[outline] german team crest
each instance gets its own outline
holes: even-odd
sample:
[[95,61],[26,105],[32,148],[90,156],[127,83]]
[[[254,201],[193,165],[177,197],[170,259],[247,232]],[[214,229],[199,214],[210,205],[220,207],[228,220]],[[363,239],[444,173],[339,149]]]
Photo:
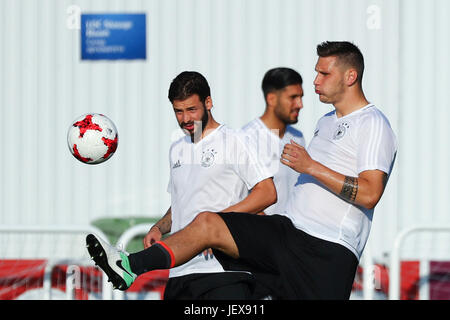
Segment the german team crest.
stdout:
[[201,159],[201,163],[202,167],[209,167],[214,164],[215,158],[215,154],[217,154],[217,152],[212,149],[208,149],[205,151],[203,151],[203,154]]
[[333,138],[334,140],[338,140],[342,139],[345,135],[347,130],[349,127],[348,123],[344,122],[339,124],[338,127],[334,133]]

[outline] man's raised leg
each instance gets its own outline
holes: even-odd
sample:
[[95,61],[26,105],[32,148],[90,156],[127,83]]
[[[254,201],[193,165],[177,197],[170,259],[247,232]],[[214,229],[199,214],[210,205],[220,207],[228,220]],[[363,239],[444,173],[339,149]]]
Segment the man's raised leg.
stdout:
[[[202,212],[186,227],[163,240],[156,243],[162,245],[159,249],[167,251],[171,261],[164,269],[169,268],[183,264],[191,259],[199,253],[208,248],[213,248],[219,250],[232,257],[237,258],[239,255],[235,241],[231,235],[227,226],[221,217],[215,213],[209,212]],[[146,271],[154,270],[153,253],[150,251],[152,247],[134,254],[131,254],[129,258],[133,269],[134,259],[139,260],[149,269]],[[139,275],[143,273],[141,269],[134,272]]]
[[[111,265],[119,266],[122,270],[124,265],[129,266],[133,274],[138,275],[152,270],[161,269],[168,269],[185,263],[199,253],[208,248],[213,248],[221,251],[234,258],[239,258],[239,253],[236,244],[227,226],[223,220],[218,214],[210,212],[202,212],[186,227],[163,240],[155,243],[150,247],[137,253],[120,255],[121,260],[117,260],[115,255],[113,261],[107,257],[103,256],[111,250],[97,250],[94,252],[102,252],[96,255],[89,248],[91,246],[106,246],[102,243],[93,243],[91,235],[88,245],[88,250],[91,256],[104,271],[108,270],[107,274],[111,281],[115,284],[113,278],[117,278],[116,274],[112,278],[109,274],[113,269],[115,274],[117,268],[111,268]],[[127,288],[132,284],[127,282]],[[119,274],[119,278],[123,277]]]

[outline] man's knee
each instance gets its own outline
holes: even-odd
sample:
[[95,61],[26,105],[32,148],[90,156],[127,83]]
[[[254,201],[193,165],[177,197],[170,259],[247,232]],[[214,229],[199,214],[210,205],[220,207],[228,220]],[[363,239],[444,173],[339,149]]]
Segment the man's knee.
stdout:
[[202,236],[205,241],[207,247],[213,248],[221,251],[230,256],[234,258],[238,258],[239,254],[237,246],[232,235],[229,230],[227,225],[222,217],[218,213],[206,211],[199,213],[192,223],[196,223],[197,230]]
[[214,228],[217,223],[217,219],[221,219],[220,218],[216,213],[207,211],[206,211],[199,213],[195,218],[193,222],[194,223],[199,227],[203,229],[205,232]]
[[217,213],[213,212],[206,211],[198,214],[193,222],[199,229],[202,234],[208,238],[211,244],[215,244],[215,240],[219,240],[222,234],[225,230],[224,229],[225,224],[222,219]]

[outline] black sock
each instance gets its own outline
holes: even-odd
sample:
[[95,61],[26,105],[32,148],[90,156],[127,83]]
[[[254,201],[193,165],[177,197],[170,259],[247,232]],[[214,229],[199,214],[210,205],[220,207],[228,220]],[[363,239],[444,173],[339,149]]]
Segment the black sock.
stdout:
[[133,272],[138,275],[145,273],[149,271],[160,269],[168,269],[173,267],[174,263],[174,259],[173,254],[169,247],[161,242],[157,242],[150,247],[142,251],[135,253],[130,254],[128,257],[130,263],[130,267]]

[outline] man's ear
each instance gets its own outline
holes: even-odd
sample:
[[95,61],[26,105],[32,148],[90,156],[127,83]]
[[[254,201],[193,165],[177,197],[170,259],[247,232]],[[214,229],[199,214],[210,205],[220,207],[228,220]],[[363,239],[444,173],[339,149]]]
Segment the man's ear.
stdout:
[[347,85],[348,86],[352,86],[357,82],[358,78],[358,74],[356,70],[357,69],[351,68],[347,70],[345,74],[345,82]]
[[266,95],[266,105],[269,106],[275,106],[277,103],[277,93],[275,92],[271,92]]
[[209,95],[205,100],[205,103],[204,103],[207,110],[209,111],[211,110],[213,106],[212,99]]

